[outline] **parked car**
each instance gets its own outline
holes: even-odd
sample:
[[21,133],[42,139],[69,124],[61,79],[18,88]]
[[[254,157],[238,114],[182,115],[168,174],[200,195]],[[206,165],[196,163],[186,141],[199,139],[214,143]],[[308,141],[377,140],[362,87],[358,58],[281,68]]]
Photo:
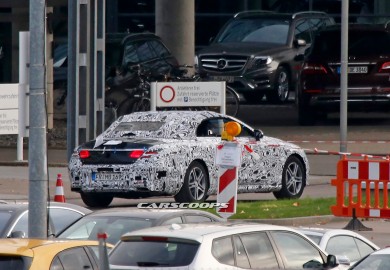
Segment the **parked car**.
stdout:
[[238,92],[242,94],[248,102],[259,103],[265,94],[268,100],[272,102],[283,103],[288,101],[289,94],[298,79],[302,61],[298,61],[294,58],[309,47],[316,31],[328,25],[334,24],[333,18],[322,12],[300,12],[292,14],[267,12],[263,11],[246,11],[238,13],[228,21],[209,45],[197,53],[196,62],[199,73],[206,73],[216,80],[224,80]]
[[[28,237],[28,203],[0,203],[0,238],[24,237]],[[72,204],[66,203],[51,202],[47,207],[48,208],[49,226],[48,225],[49,234],[54,235],[85,215],[91,213],[92,211],[84,207]]]
[[157,195],[174,195],[176,202],[203,202],[209,195],[217,193],[218,181],[218,168],[215,164],[215,156],[216,146],[221,143],[221,136],[225,123],[235,121],[241,125],[242,131],[236,138],[237,142],[247,146],[253,153],[244,150],[238,174],[238,192],[272,192],[276,198],[299,198],[302,194],[308,178],[309,164],[304,150],[298,146],[275,138],[264,136],[260,130],[256,130],[236,118],[211,111],[152,111],[148,112],[137,112],[122,116],[94,140],[85,143],[75,148],[68,165],[72,191],[79,192],[85,204],[92,207],[109,205],[114,197],[135,198]]
[[383,270],[390,269],[390,247],[387,247],[380,250],[376,251],[375,251],[363,258],[351,267],[350,266],[349,270]]
[[[348,41],[348,88],[347,92],[348,106],[348,112],[390,111],[390,54],[389,50],[390,44],[390,33],[387,25],[350,24],[349,28]],[[329,27],[318,33],[312,47],[306,56],[298,86],[297,101],[299,124],[304,125],[313,125],[320,117],[324,117],[331,112],[338,112],[340,108],[340,99],[341,57],[340,53],[341,43],[341,25]]]
[[100,227],[108,234],[107,243],[116,244],[120,239],[121,235],[125,233],[144,228],[177,223],[175,224],[189,223],[212,222],[223,222],[225,220],[215,215],[205,211],[185,209],[148,209],[126,208],[113,208],[109,209],[95,211],[85,216],[67,228],[56,237],[61,238],[82,240],[97,240],[97,233]]
[[[85,269],[98,270],[99,263],[98,259],[99,253],[99,241],[73,241],[39,239],[0,239],[0,269],[19,270],[40,270],[47,269],[54,270],[77,269]],[[110,250],[114,247],[110,244],[106,244],[107,249]]]
[[140,230],[125,234],[109,254],[110,270],[123,269],[135,269],[142,268],[164,269],[168,267],[178,269],[300,269],[304,268],[319,269],[337,269],[338,263],[335,256],[329,255],[308,238],[294,229],[280,226],[263,224],[223,223],[207,224],[173,224],[169,226],[163,226]]
[[360,234],[356,232],[350,230],[342,229],[332,229],[312,228],[308,228],[302,227],[298,230],[310,238],[324,250],[330,254],[339,255],[343,255],[347,257],[350,261],[352,265],[362,258],[376,250],[381,248],[371,241]]

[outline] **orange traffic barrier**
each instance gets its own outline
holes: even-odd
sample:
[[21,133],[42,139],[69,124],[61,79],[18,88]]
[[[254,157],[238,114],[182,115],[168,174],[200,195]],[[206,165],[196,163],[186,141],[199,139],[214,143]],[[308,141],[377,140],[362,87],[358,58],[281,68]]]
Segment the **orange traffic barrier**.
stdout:
[[390,176],[390,160],[373,160],[366,157],[363,159],[347,159],[345,156],[337,162],[337,179],[332,179],[331,184],[336,187],[337,191],[336,200],[336,204],[330,208],[334,216],[370,218],[390,218],[390,209],[388,206],[388,192]]
[[56,190],[54,200],[56,202],[66,202],[64,192],[62,179],[62,175],[60,174],[57,175]]

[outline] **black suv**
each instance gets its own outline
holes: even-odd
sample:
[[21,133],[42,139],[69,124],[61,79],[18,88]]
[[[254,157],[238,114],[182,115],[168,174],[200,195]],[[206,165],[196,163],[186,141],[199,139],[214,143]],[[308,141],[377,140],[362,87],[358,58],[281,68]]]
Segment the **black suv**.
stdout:
[[278,13],[262,11],[247,11],[238,13],[225,24],[209,46],[198,52],[196,58],[196,63],[199,73],[206,73],[215,80],[223,80],[243,95],[248,102],[257,103],[266,95],[268,101],[276,103],[283,103],[287,101],[289,94],[298,78],[301,62],[296,60],[296,56],[303,53],[311,43],[315,32],[328,25],[334,24],[334,20],[325,13],[321,12],[301,12],[293,14]]
[[[347,91],[348,111],[361,112],[384,111],[390,111],[390,25],[350,24],[348,34],[348,87]],[[319,32],[315,38],[313,45],[309,50],[306,55],[297,89],[298,118],[301,125],[313,125],[320,118],[324,118],[329,112],[340,112],[340,86],[341,64],[340,58],[341,38],[341,25],[333,25]]]

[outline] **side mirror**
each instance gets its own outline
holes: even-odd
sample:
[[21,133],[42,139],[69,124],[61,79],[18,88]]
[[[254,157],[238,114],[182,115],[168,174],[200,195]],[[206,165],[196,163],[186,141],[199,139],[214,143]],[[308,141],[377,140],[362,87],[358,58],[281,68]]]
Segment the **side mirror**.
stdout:
[[294,45],[297,47],[302,47],[307,45],[306,41],[302,39],[298,39],[294,40]]
[[331,268],[333,268],[337,266],[338,265],[337,260],[335,255],[328,255],[327,258],[326,263],[326,267]]
[[349,266],[351,264],[350,260],[347,256],[343,255],[338,255],[334,256],[336,257],[336,263],[339,264],[345,265]]
[[264,135],[262,131],[260,130],[256,130],[258,129],[254,130],[254,134],[256,141],[258,141],[262,138],[263,138]]

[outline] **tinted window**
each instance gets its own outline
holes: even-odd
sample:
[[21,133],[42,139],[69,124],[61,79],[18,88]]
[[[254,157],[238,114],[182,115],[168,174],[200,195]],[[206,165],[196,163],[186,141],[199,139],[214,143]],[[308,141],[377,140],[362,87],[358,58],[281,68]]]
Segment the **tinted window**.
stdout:
[[355,241],[357,245],[360,252],[360,256],[363,257],[369,254],[375,250],[375,249],[366,243],[361,240],[357,238],[355,238]]
[[20,256],[7,256],[3,255],[1,256],[0,257],[0,269],[24,270],[29,269],[31,263],[31,259],[24,257],[24,259]]
[[261,269],[278,269],[279,267],[275,254],[270,241],[266,233],[262,232],[245,234],[240,235],[242,241],[248,254],[251,266],[260,266],[261,264]]
[[124,45],[124,50],[123,65],[138,63],[140,62],[137,52],[137,48],[135,44],[129,42]]
[[153,40],[149,42],[150,45],[153,49],[157,55],[158,56],[160,57],[169,56],[170,54],[166,47],[160,42],[156,40]]
[[234,265],[234,255],[232,241],[230,236],[228,237],[218,238],[213,240],[212,247],[212,255],[220,262],[224,264],[233,265]]
[[186,243],[166,241],[121,241],[109,255],[109,260],[111,265],[124,266],[145,266],[154,267],[161,266],[168,267],[187,266],[192,262],[199,246],[199,243]]
[[76,220],[80,219],[80,218],[84,215],[80,213],[73,210],[60,208],[50,208],[50,212],[49,212],[51,220],[54,226],[54,230],[57,234],[60,230],[61,231],[67,227]]
[[314,260],[318,262],[319,264],[323,264],[324,262],[320,254],[319,250],[308,241],[302,237],[296,234],[288,232],[276,231],[271,233],[278,247],[278,248],[285,260],[286,268],[291,268],[296,269],[305,268],[304,264]]
[[63,251],[57,255],[59,259],[60,260],[64,270],[88,269],[94,269],[92,264],[85,250],[81,247],[76,247],[78,248],[73,248]]
[[4,231],[6,226],[10,219],[12,215],[10,212],[0,212],[0,233],[4,234],[5,233]]
[[264,42],[282,44],[286,44],[287,40],[289,26],[289,22],[284,20],[275,19],[253,18],[245,19],[233,20],[217,38],[217,43],[232,42]]
[[138,45],[137,51],[139,59],[143,62],[151,60],[155,58],[156,58],[156,56],[152,50],[150,48],[147,41],[141,41],[143,42],[139,42]]
[[300,39],[305,40],[307,44],[311,43],[311,26],[309,22],[309,20],[299,20],[301,21],[297,21],[294,34],[295,35],[295,39]]

